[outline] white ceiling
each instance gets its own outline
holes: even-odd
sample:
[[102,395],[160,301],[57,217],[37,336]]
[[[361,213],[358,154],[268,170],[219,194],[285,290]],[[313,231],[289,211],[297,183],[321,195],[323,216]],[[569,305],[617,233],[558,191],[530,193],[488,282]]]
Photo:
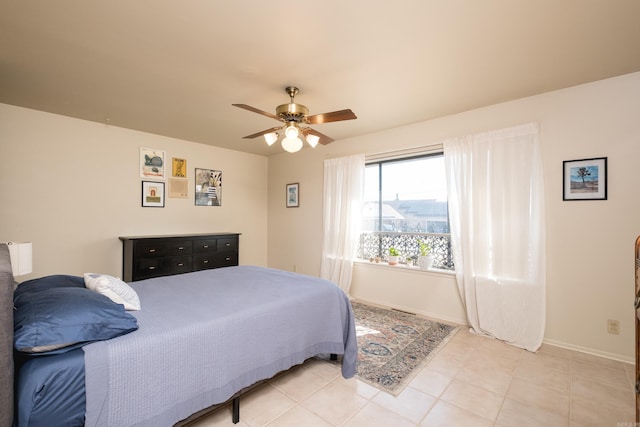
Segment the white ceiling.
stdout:
[[351,108],[359,119],[312,126],[337,140],[412,123],[579,84],[640,71],[640,1],[636,0],[329,0],[318,1],[126,0],[95,1],[77,0],[0,0],[0,102],[267,156],[283,151],[277,144],[268,148],[262,138],[241,139],[246,135],[279,125],[277,121],[230,105],[240,102],[274,114],[276,106],[290,101],[283,88],[291,84],[301,88],[295,102],[306,105],[313,114]]

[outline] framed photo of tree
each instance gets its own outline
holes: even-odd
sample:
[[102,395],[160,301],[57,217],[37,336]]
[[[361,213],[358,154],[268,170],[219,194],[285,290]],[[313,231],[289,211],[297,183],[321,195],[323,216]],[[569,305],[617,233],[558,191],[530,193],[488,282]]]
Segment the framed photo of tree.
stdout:
[[563,161],[563,200],[607,200],[607,157]]
[[286,184],[286,207],[288,208],[295,207],[299,207],[299,183]]

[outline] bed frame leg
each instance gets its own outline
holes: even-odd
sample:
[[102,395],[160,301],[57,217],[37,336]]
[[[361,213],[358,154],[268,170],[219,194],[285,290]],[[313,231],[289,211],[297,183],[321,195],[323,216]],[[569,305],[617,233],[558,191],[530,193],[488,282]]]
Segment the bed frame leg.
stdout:
[[[232,420],[233,424],[235,424],[239,423],[240,417],[240,398],[241,397],[237,396],[232,399]],[[331,352],[330,356],[330,360],[334,361],[338,360],[338,355]]]
[[235,397],[232,401],[232,421],[235,425],[239,422],[240,418],[240,401],[239,397]]

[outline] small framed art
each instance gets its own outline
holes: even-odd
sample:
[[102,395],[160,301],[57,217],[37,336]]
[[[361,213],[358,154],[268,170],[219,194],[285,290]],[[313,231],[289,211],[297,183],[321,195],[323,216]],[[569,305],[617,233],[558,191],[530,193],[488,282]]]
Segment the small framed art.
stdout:
[[168,182],[168,188],[167,197],[172,198],[180,198],[184,199],[188,198],[188,180],[185,178],[169,178],[167,184]]
[[163,182],[147,181],[142,181],[142,207],[164,207],[164,199],[165,185]]
[[286,208],[295,207],[299,207],[299,183],[286,184]]
[[607,200],[607,157],[563,161],[563,200],[567,201],[574,200]]
[[187,176],[187,163],[186,159],[176,158],[172,158],[172,176],[175,177],[182,178],[186,178]]
[[141,147],[140,150],[140,174],[141,178],[160,179],[165,179],[165,153],[164,151]]

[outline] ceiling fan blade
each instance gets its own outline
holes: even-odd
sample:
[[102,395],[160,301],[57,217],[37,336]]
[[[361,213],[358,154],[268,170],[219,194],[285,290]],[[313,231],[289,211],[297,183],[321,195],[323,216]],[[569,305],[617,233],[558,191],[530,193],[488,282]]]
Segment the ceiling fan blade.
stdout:
[[311,134],[316,136],[320,138],[318,142],[323,145],[326,145],[334,141],[334,139],[311,128],[304,128],[303,132],[304,132],[305,136],[307,134]]
[[266,134],[274,132],[276,132],[282,128],[280,125],[279,127],[275,127],[250,135],[245,136],[242,138],[246,139],[250,139],[265,135]]
[[238,107],[243,109],[263,115],[274,119],[279,120],[279,118],[275,115],[248,105],[244,104],[232,104],[232,106]]
[[306,122],[310,124],[319,124],[338,121],[349,120],[357,118],[355,114],[349,109],[337,111],[327,113],[319,114],[308,116]]

